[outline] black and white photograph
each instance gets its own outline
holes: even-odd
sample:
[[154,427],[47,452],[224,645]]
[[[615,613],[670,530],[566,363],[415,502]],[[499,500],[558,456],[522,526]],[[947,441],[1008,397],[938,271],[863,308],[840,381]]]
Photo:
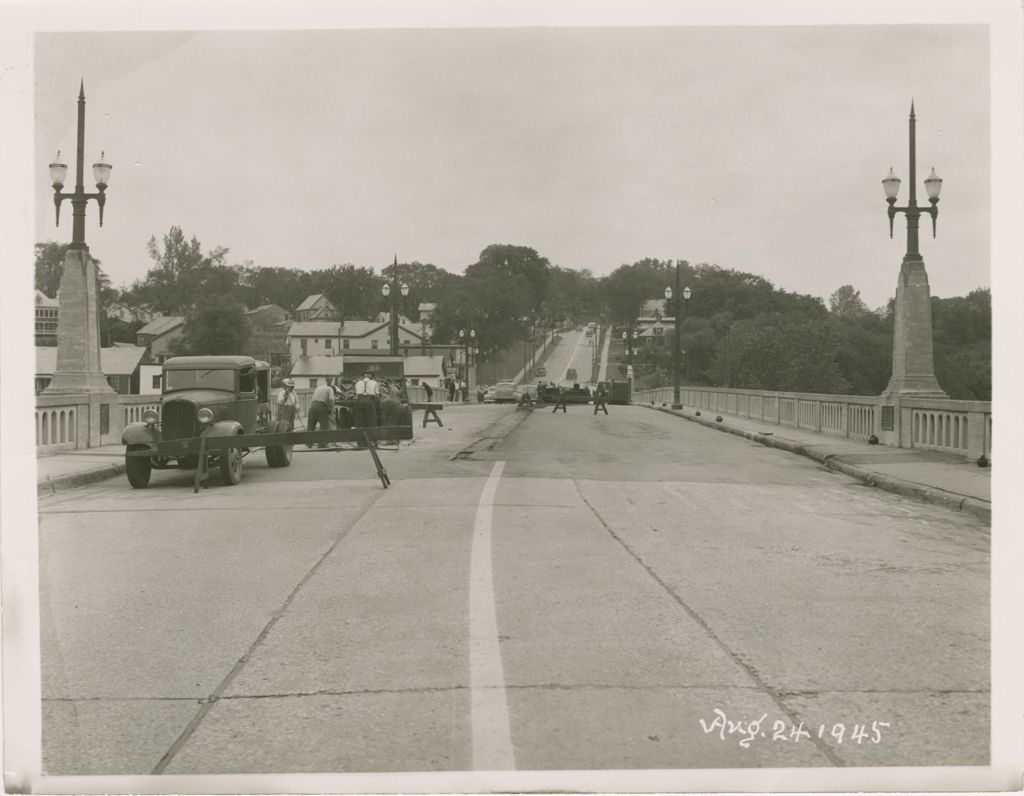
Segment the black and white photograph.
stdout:
[[844,4],[799,2],[444,2],[233,4],[0,3],[3,119],[2,351],[3,771],[6,791],[26,793],[804,792],[1019,790],[1024,762],[1021,601],[1019,361],[1024,157],[1024,12],[1013,0]]

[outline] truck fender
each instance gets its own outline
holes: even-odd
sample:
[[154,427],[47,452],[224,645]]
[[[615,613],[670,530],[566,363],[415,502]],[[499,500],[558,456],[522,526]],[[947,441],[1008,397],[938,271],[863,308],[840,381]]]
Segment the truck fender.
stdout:
[[225,420],[214,423],[206,434],[211,437],[220,437],[240,434],[244,433],[244,429],[238,421],[232,420]]
[[142,422],[134,422],[126,425],[122,433],[122,444],[129,445],[148,445],[157,443],[159,440],[159,433],[156,427]]

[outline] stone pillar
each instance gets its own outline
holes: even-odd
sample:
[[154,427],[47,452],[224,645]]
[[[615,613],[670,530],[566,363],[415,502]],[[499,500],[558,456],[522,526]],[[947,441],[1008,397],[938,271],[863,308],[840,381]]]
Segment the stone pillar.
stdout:
[[43,395],[81,396],[89,408],[84,417],[79,413],[80,432],[77,447],[90,447],[118,442],[119,401],[117,393],[110,387],[101,369],[99,326],[99,306],[95,265],[85,248],[67,250],[61,281],[59,303],[57,360],[54,374]]
[[933,337],[929,286],[923,259],[908,256],[903,259],[895,298],[892,376],[882,396],[885,403],[894,403],[897,396],[946,398],[946,394],[940,387],[934,374]]
[[101,369],[99,327],[99,305],[95,265],[86,249],[69,249],[66,254],[59,292],[58,338],[56,367],[52,380],[42,394],[95,394],[116,397],[116,392],[110,387]]

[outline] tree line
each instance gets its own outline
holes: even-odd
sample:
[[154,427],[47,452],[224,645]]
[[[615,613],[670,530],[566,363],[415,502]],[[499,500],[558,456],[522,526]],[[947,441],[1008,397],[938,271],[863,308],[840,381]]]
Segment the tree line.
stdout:
[[[893,301],[874,311],[865,306],[854,286],[842,285],[828,299],[781,290],[763,277],[707,263],[679,263],[681,284],[692,288],[692,299],[683,303],[680,330],[686,384],[786,391],[878,395],[891,375]],[[420,303],[434,303],[432,343],[457,343],[459,330],[474,330],[481,356],[486,357],[532,338],[538,329],[598,319],[618,331],[629,328],[646,301],[657,299],[662,316],[674,315],[664,299],[664,287],[675,284],[676,261],[647,258],[620,266],[606,277],[555,265],[528,246],[493,244],[458,276],[427,262],[397,263],[398,281],[409,286],[409,297],[399,299],[399,312],[416,323]],[[159,241],[151,237],[147,250],[152,263],[144,278],[118,291],[99,267],[102,343],[133,342],[140,324],[116,319],[113,309],[120,307],[187,318],[181,353],[237,353],[244,350],[249,336],[245,311],[268,303],[293,311],[307,296],[322,292],[346,319],[371,320],[391,306],[380,287],[394,278],[393,264],[379,270],[345,263],[316,269],[229,263],[225,247],[204,251],[199,241],[173,226]],[[952,398],[991,400],[991,298],[989,289],[976,289],[965,297],[932,300],[936,378]],[[645,347],[634,360],[641,388],[672,383],[672,346]],[[36,246],[36,288],[56,296],[66,246],[42,242]],[[624,376],[626,356],[613,363]]]

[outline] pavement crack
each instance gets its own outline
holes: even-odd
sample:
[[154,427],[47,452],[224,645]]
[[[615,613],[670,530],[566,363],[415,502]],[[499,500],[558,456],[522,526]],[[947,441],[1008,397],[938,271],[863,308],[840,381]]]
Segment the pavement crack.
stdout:
[[219,701],[279,620],[285,613],[303,586],[307,583],[339,545],[385,493],[382,489],[373,495],[354,518],[340,531],[331,545],[317,560],[299,581],[285,599],[279,609],[273,612],[269,620],[246,651],[217,686],[210,695],[200,701],[200,707],[179,736],[173,743],[154,768],[152,775],[161,774],[187,742],[214,705]]
[[[743,656],[730,648],[715,632],[704,618],[694,609],[645,562],[611,527],[582,493],[577,482],[573,479],[573,484],[581,500],[610,536],[661,587],[737,666],[741,668],[756,685],[757,689],[766,694],[794,724],[799,723],[799,716],[784,703],[780,693],[766,682],[752,665],[745,660]],[[822,739],[811,738],[820,753],[826,757],[834,766],[845,767],[845,763]]]

